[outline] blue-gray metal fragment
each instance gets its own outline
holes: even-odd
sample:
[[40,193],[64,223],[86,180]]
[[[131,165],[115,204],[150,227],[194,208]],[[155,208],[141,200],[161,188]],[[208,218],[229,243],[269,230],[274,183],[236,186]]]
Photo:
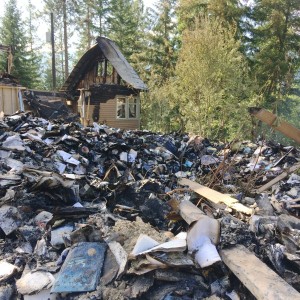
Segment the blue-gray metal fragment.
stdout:
[[99,282],[101,274],[107,247],[106,243],[87,242],[79,243],[72,247],[69,253],[51,290],[51,293],[65,293],[80,292],[91,291],[95,290]]

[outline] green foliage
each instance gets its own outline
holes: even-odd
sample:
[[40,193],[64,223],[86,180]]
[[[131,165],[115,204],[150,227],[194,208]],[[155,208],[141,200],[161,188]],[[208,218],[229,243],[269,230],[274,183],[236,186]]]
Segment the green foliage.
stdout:
[[[65,67],[70,63],[70,56],[68,53],[69,42],[69,38],[73,35],[75,27],[70,25],[73,24],[76,17],[75,11],[78,4],[76,0],[69,0],[71,1],[63,0],[43,0],[45,5],[42,14],[44,21],[49,24],[49,34],[51,29],[51,19],[50,14],[53,13],[54,29],[55,57],[56,83],[56,90],[62,85],[66,78],[69,72],[69,68]],[[49,76],[52,69],[52,61],[50,58],[51,54],[48,50],[48,53],[45,53],[44,61],[46,65],[44,68],[43,85],[48,87],[52,90],[54,89],[53,87],[52,76]],[[66,37],[64,32],[64,24],[66,24]],[[65,7],[66,15],[64,19],[64,9]],[[49,50],[51,46],[49,42]],[[65,44],[65,37],[67,39]]]
[[132,56],[136,53],[140,51],[142,47],[141,43],[143,34],[141,30],[142,29],[143,11],[143,2],[140,0],[112,0],[109,7],[110,8],[108,20],[108,37],[117,43],[117,44],[126,58],[130,61]]
[[79,42],[77,43],[77,47],[76,60],[80,59],[80,58],[90,47],[96,43],[96,38],[99,36],[108,36],[108,21],[109,5],[109,0],[73,0],[76,19],[75,24],[76,29],[79,34]]
[[[36,88],[39,84],[39,58],[33,48],[30,49],[30,40],[26,34],[24,22],[22,22],[21,14],[17,7],[16,0],[9,0],[5,7],[5,12],[1,24],[0,39],[0,43],[12,47],[13,57],[13,66],[11,72],[13,76],[17,77],[22,85],[31,88]],[[2,55],[0,65],[2,71],[5,70],[7,55]]]
[[192,30],[196,29],[195,28],[195,23],[198,18],[202,15],[206,13],[207,13],[208,0],[179,0],[179,4],[177,10],[178,17],[179,21],[179,28],[180,32],[182,32],[187,29]]
[[[41,89],[44,90],[52,91],[54,90],[53,86],[52,67],[52,57],[51,53],[48,53],[44,58],[44,65],[42,82]],[[62,51],[60,54],[56,56],[56,66],[60,65],[60,68],[56,68],[56,90],[60,90],[58,89],[64,84],[65,80],[64,71],[63,73],[64,64],[63,66],[64,59],[62,56]]]
[[193,31],[185,31],[183,38],[183,44],[176,70],[176,76],[174,81],[175,97],[175,102],[185,122],[186,130],[195,132],[215,138],[233,138],[237,133],[242,132],[247,135],[245,128],[249,128],[250,124],[246,121],[249,119],[246,107],[251,105],[250,102],[254,94],[255,88],[248,75],[246,60],[240,50],[240,44],[235,39],[235,32],[230,27],[224,28],[218,20],[219,19],[207,18],[201,18]]
[[172,0],[162,0],[157,2],[155,9],[148,9],[148,24],[150,24],[148,34],[146,35],[147,41],[147,47],[144,52],[143,61],[145,68],[141,75],[147,82],[149,90],[142,102],[142,122],[143,126],[152,130],[163,131],[170,131],[178,128],[172,122],[177,111],[172,106],[170,95],[170,88],[167,83],[174,75],[177,58],[178,56],[179,42],[175,11],[176,1]]
[[147,54],[148,60],[148,75],[154,83],[154,86],[161,86],[168,79],[173,76],[177,59],[179,46],[179,41],[178,34],[175,11],[174,7],[176,7],[176,0],[162,0],[157,2],[155,9],[149,9],[149,17],[153,20],[147,36],[148,40]]
[[172,94],[173,90],[171,85],[167,82],[162,86],[151,89],[151,92],[142,94],[142,108],[141,123],[143,128],[149,129],[153,131],[160,132],[167,132],[182,131],[184,128],[183,119],[180,114],[179,110],[179,106],[174,103]]
[[287,96],[295,78],[295,75],[300,66],[300,58],[299,54],[300,48],[300,40],[299,29],[300,23],[299,4],[299,0],[256,0],[253,10],[252,17],[253,21],[252,38],[251,47],[252,45],[253,74],[258,80],[264,102],[263,106],[275,108],[277,102],[282,100]]

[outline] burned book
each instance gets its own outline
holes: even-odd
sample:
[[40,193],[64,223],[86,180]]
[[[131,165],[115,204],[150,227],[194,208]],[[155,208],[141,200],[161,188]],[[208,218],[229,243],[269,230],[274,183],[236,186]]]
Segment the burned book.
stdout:
[[100,277],[107,247],[105,243],[94,243],[85,242],[77,244],[71,249],[50,292],[57,293],[63,293],[84,292],[91,291],[95,290],[99,282]]

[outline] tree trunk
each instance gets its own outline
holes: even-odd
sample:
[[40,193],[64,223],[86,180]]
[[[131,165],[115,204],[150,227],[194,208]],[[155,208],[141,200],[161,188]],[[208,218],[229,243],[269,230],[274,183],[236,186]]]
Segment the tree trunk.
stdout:
[[67,27],[67,19],[66,4],[66,0],[63,0],[63,15],[64,33],[64,44],[65,68],[65,79],[67,78],[69,74],[68,63],[68,44]]

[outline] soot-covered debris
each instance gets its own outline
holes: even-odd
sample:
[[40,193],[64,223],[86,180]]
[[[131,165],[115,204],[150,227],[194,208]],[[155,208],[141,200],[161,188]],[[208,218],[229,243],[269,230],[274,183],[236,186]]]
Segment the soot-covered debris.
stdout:
[[[272,143],[243,141],[226,144],[187,134],[159,134],[146,131],[127,131],[110,128],[96,123],[91,127],[84,127],[78,123],[32,117],[29,113],[23,113],[0,119],[0,299],[156,299],[160,300],[193,299],[255,299],[254,288],[259,290],[263,287],[245,283],[235,272],[233,251],[249,251],[249,260],[255,254],[265,266],[283,279],[282,288],[298,294],[300,290],[300,258],[299,254],[300,226],[299,216],[300,200],[300,149]],[[240,270],[250,273],[246,265]]]

